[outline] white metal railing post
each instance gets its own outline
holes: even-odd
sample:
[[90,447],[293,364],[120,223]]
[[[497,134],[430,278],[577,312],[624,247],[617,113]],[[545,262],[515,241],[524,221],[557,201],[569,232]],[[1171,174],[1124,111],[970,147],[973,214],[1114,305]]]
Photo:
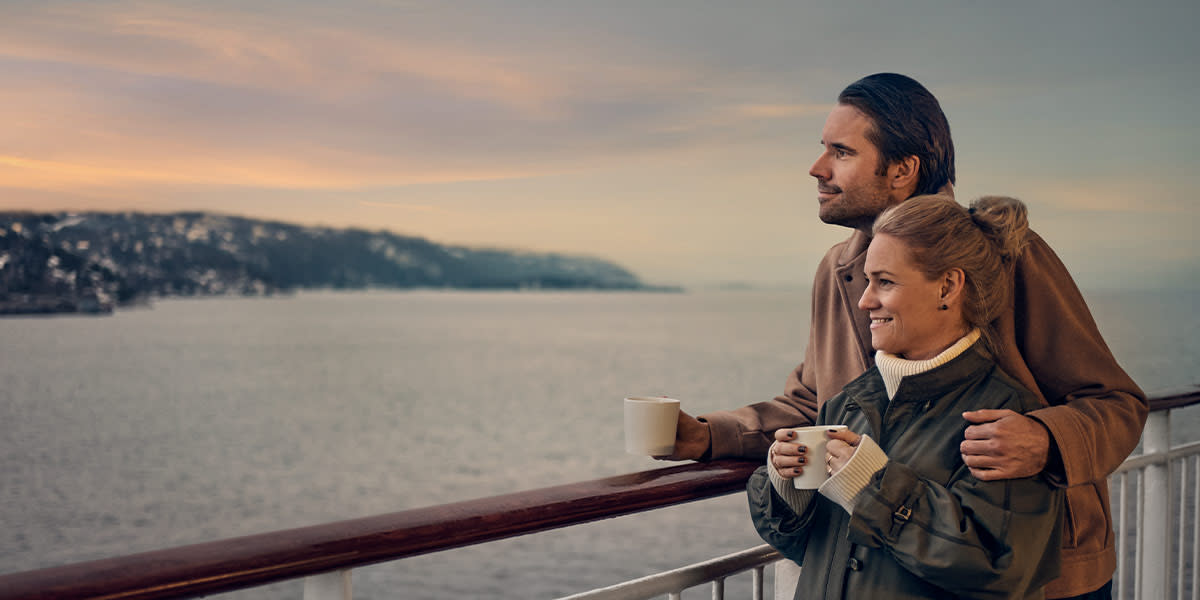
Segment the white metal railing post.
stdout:
[[796,587],[800,579],[800,565],[795,563],[790,559],[775,560],[775,592],[774,596],[775,600],[792,600],[796,594]]
[[1114,593],[1116,600],[1125,600],[1126,596],[1125,591],[1128,587],[1127,583],[1130,573],[1127,567],[1127,558],[1129,554],[1128,529],[1128,516],[1129,510],[1128,495],[1130,472],[1115,474],[1119,487],[1118,495],[1119,501],[1119,515],[1117,515],[1116,532],[1117,567],[1114,582]]
[[[1191,599],[1200,600],[1200,571],[1195,563],[1200,559],[1200,458],[1191,461],[1195,466],[1194,489],[1192,493],[1193,501],[1192,522],[1191,562],[1192,566],[1191,581]],[[1185,457],[1185,461],[1190,460]]]
[[724,600],[724,589],[725,577],[716,577],[712,583],[712,600]]
[[1144,541],[1143,552],[1138,558],[1142,573],[1138,597],[1143,600],[1167,599],[1170,565],[1168,560],[1170,539],[1168,533],[1170,514],[1170,464],[1167,458],[1170,447],[1170,411],[1157,411],[1149,414],[1143,434],[1143,451],[1145,455],[1161,455],[1164,460],[1153,462],[1145,467],[1142,494],[1142,502],[1144,519],[1139,537]]
[[[1186,543],[1185,539],[1186,531],[1186,493],[1177,493],[1179,497],[1175,514],[1176,516],[1175,525],[1178,537],[1178,552],[1176,553],[1175,598],[1183,600],[1184,579],[1186,567],[1185,558]],[[1180,466],[1180,475],[1178,483],[1179,492],[1187,489],[1189,478],[1187,466],[1188,458],[1184,457]],[[1173,488],[1172,492],[1177,492]]]
[[352,572],[350,568],[306,577],[304,579],[303,600],[352,600]]
[[801,568],[798,564],[791,560],[786,558],[776,562],[774,566],[774,592],[773,596],[774,600],[790,600],[794,597],[798,582],[799,573]]

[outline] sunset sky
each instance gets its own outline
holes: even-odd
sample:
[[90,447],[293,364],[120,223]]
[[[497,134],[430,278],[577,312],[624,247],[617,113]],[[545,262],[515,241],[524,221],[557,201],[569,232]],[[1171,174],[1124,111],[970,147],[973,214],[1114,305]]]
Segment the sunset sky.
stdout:
[[1027,201],[1033,226],[1056,248],[1084,287],[1200,286],[1200,255],[1195,230],[1200,221],[1200,45],[1193,30],[1200,14],[1196,0],[995,2],[631,1],[106,1],[0,0],[0,210],[203,210],[302,223],[384,229],[444,243],[586,254],[616,260],[650,283],[700,285],[733,281],[769,285],[807,285],[820,255],[849,231],[819,223],[810,165],[820,151],[820,128],[840,89],[863,75],[890,70],[914,76],[938,96],[951,122],[958,154],[959,200],[1004,193]]

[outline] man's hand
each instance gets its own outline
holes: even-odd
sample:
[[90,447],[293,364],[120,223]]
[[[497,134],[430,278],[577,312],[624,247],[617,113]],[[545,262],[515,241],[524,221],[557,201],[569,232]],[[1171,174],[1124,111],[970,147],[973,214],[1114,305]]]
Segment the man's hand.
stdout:
[[979,410],[962,413],[965,420],[973,424],[966,429],[960,449],[964,462],[969,468],[973,476],[981,480],[1013,479],[1032,476],[1041,472],[1046,466],[1050,449],[1050,438],[1048,430],[1040,422],[1010,410]]
[[678,417],[675,446],[672,454],[664,456],[655,456],[654,458],[660,460],[700,460],[709,450],[711,443],[711,436],[708,424],[700,421],[681,410]]

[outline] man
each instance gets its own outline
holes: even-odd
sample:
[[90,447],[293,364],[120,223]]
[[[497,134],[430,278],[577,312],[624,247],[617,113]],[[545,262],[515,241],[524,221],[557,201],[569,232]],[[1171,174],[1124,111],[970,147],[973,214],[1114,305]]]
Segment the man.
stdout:
[[[996,321],[1001,344],[997,364],[1041,397],[1045,408],[1022,415],[1009,411],[976,411],[963,414],[970,425],[959,448],[973,475],[984,480],[1026,477],[1042,472],[1068,488],[1061,576],[1046,588],[1047,598],[1111,598],[1111,580],[1116,561],[1106,478],[1136,446],[1149,409],[1144,394],[1119,366],[1101,336],[1076,285],[1052,249],[1034,233],[1015,269],[1013,303]],[[831,248],[818,267],[813,285],[810,335],[804,361],[789,375],[784,394],[769,402],[694,417],[681,413],[675,452],[666,459],[764,458],[776,429],[811,424],[819,406],[873,364],[868,315],[855,307],[865,288],[864,263],[872,224],[881,211],[914,195],[938,192],[953,193],[954,151],[948,122],[935,97],[917,82],[903,75],[886,73],[867,76],[844,89],[822,130],[823,151],[809,171],[816,180],[821,221],[854,229],[849,239]],[[805,464],[803,455],[796,457],[796,466]]]

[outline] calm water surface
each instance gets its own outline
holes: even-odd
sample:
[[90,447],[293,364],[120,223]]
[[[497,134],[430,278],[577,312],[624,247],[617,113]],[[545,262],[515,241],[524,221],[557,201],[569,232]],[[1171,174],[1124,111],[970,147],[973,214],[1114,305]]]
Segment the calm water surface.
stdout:
[[[0,319],[0,469],[0,573],[389,512],[667,466],[622,453],[620,399],[626,395],[673,395],[693,414],[769,399],[781,390],[786,373],[801,359],[807,334],[808,291],[674,293],[670,294],[431,292],[311,293],[288,298],[173,300],[103,318],[64,317]],[[356,570],[355,598],[550,597],[605,585],[758,545],[740,494],[665,510]],[[1087,294],[1093,311],[1121,364],[1149,391],[1195,384],[1200,325],[1190,293],[1142,294],[1108,292]],[[298,582],[231,594],[227,598],[299,598]],[[1194,413],[1174,422],[1184,439],[1198,438]]]

